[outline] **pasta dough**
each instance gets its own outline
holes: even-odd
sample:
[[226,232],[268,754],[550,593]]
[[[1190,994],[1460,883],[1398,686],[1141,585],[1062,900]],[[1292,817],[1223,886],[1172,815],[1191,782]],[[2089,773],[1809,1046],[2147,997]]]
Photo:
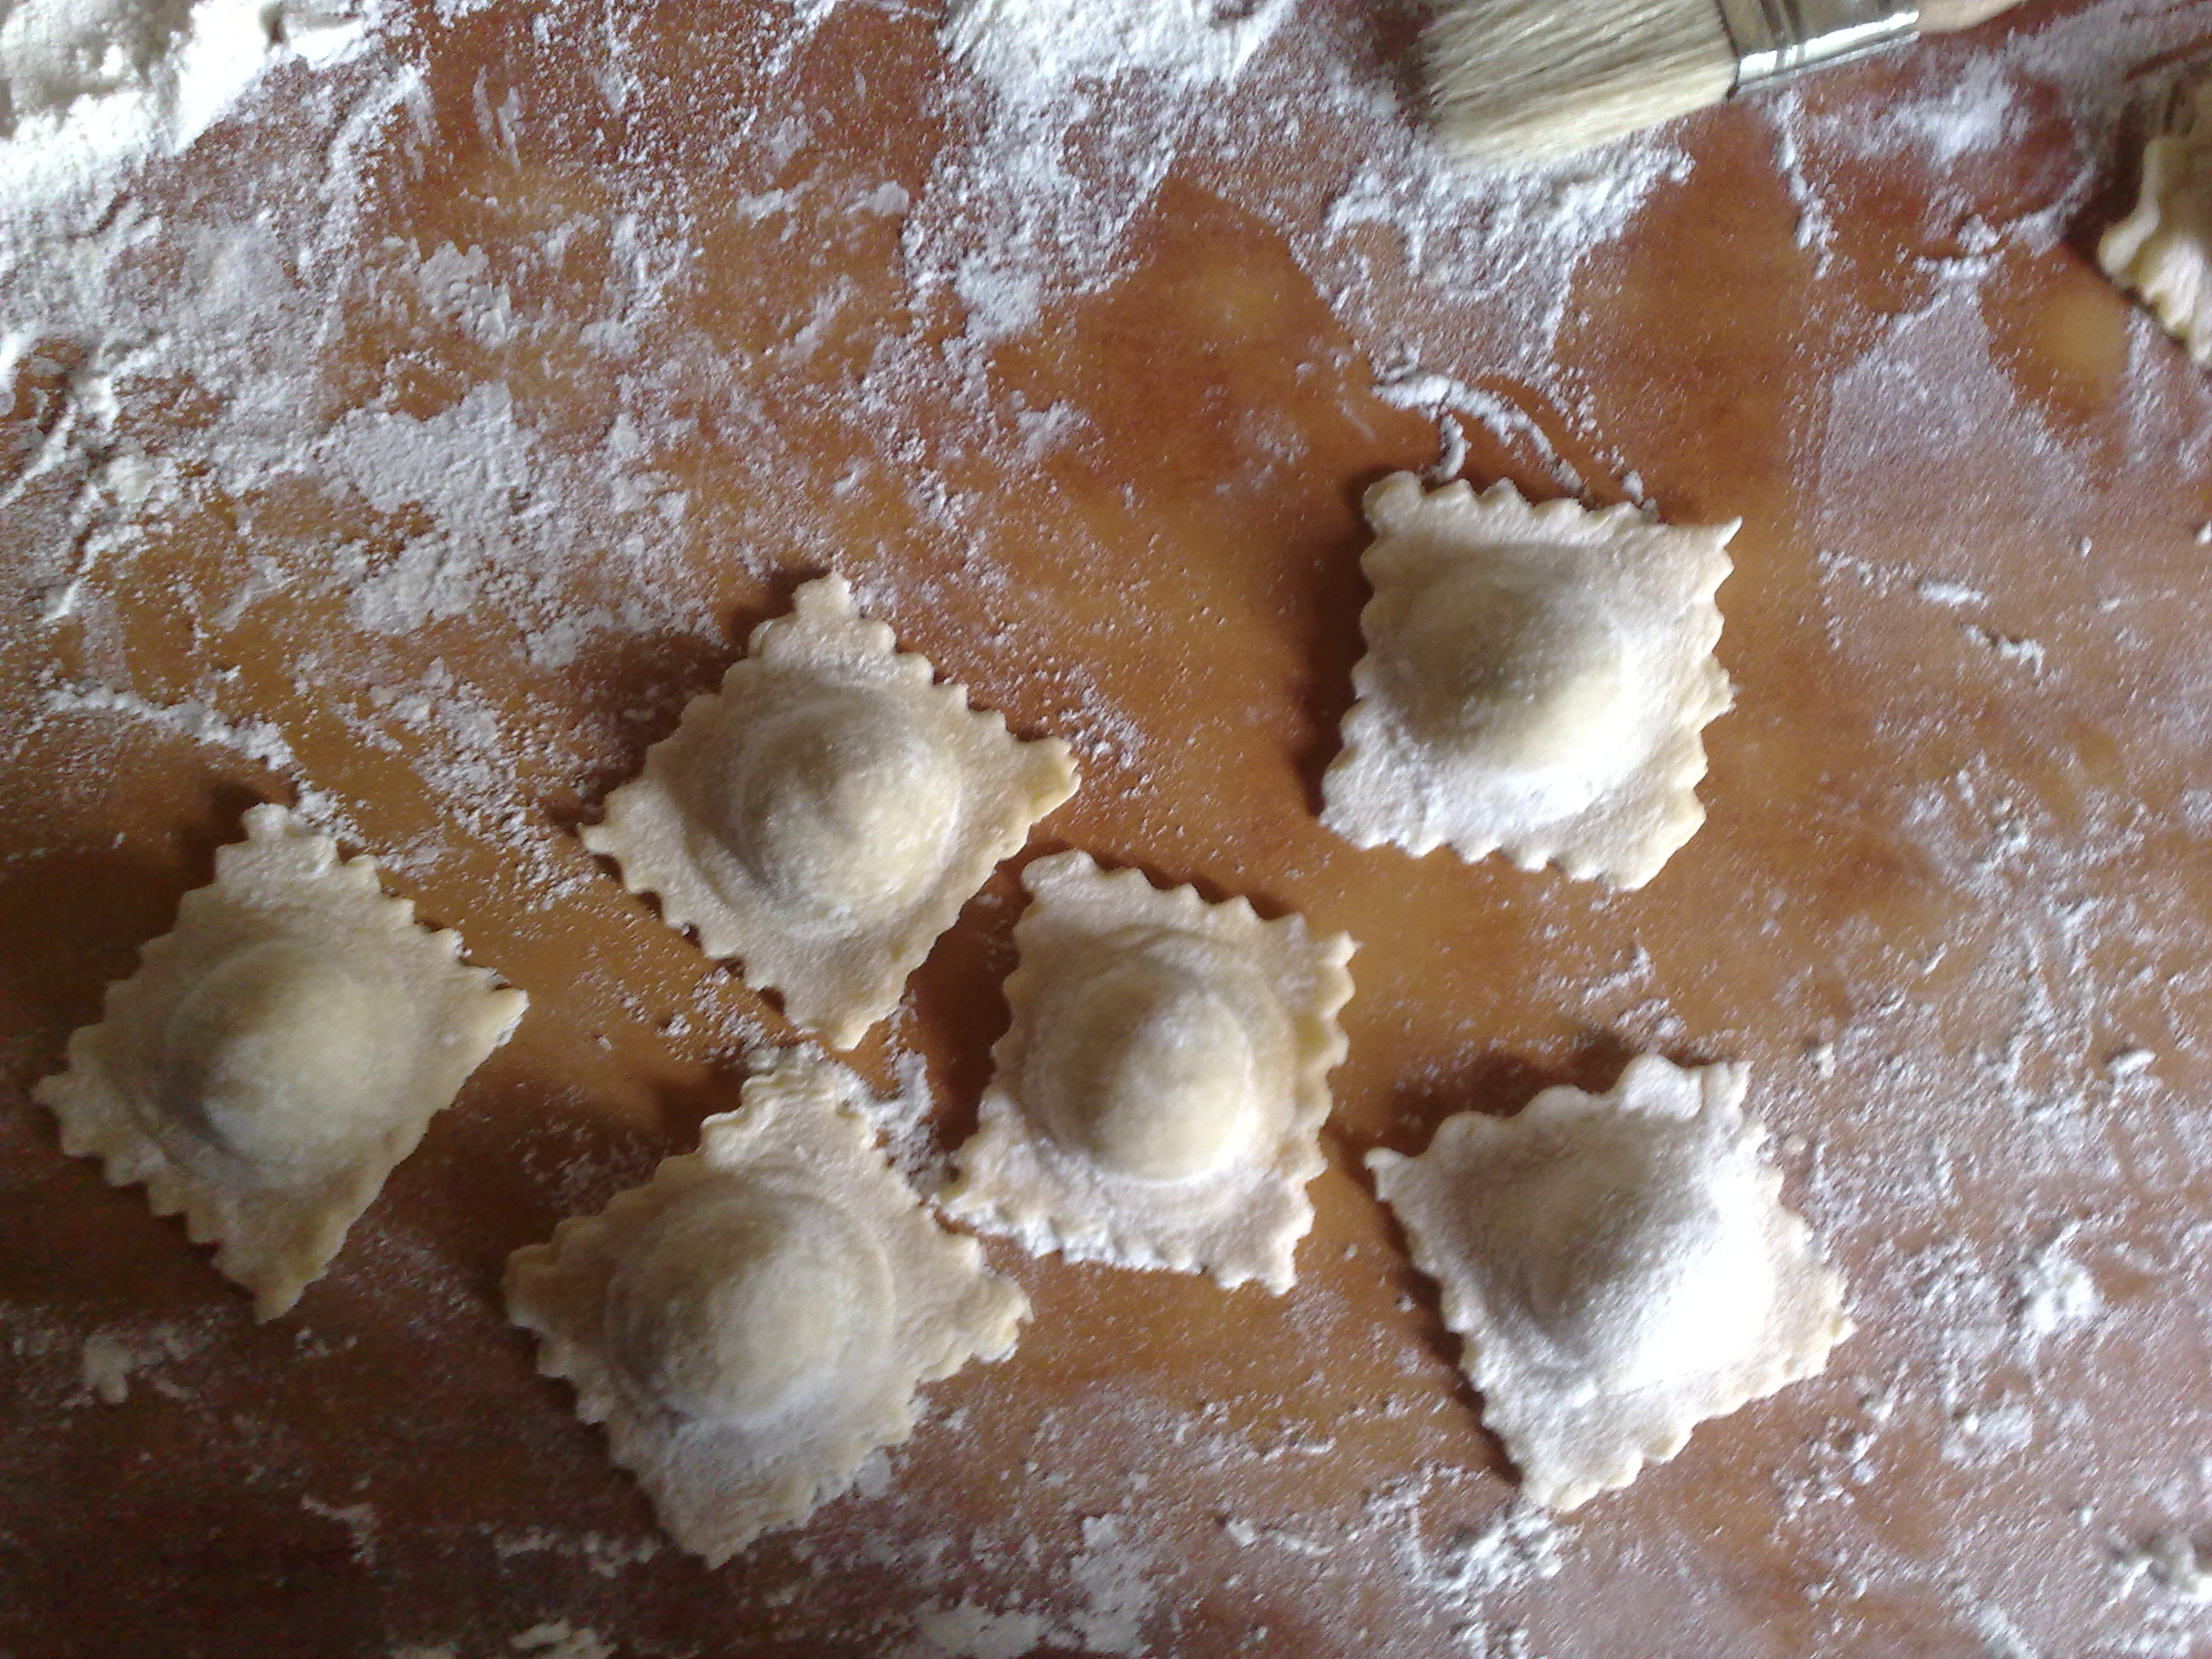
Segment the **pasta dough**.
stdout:
[[1207,1272],[1226,1287],[1255,1278],[1279,1294],[1294,1282],[1294,1246],[1312,1224],[1304,1187],[1324,1167],[1317,1133],[1331,1106],[1326,1076],[1346,1051],[1335,1017],[1352,993],[1347,936],[1314,937],[1297,916],[1263,923],[1243,899],[1210,905],[1188,886],[1162,892],[1135,869],[1104,873],[1086,854],[1070,853],[1033,861],[1023,877],[1036,902],[1015,928],[1020,964],[1006,986],[1014,1023],[994,1051],[996,1070],[945,1206],[949,1212],[1020,1236],[1032,1249],[1131,1265]]
[[1370,489],[1364,508],[1377,537],[1361,561],[1374,592],[1361,617],[1369,652],[1353,671],[1358,698],[1343,721],[1344,747],[1324,776],[1324,824],[1362,848],[1392,843],[1419,855],[1445,842],[1470,861],[1500,848],[1526,869],[1554,860],[1572,875],[1634,888],[1649,880],[1704,819],[1693,787],[1705,769],[1701,728],[1731,704],[1730,684],[1711,654],[1723,623],[1712,596],[1730,567],[1723,549],[1736,526],[1665,527],[1626,506],[1594,512],[1564,500],[1532,507],[1505,483],[1479,496],[1463,482],[1425,494],[1415,476],[1400,472]]
[[2135,291],[2168,331],[2181,341],[2197,363],[2212,367],[2212,81],[2206,81],[2190,95],[2177,95],[2169,130],[2146,146],[2138,204],[2130,215],[2106,232],[2099,246],[2100,263],[2115,282]]
[[599,1216],[564,1221],[549,1243],[515,1252],[507,1279],[511,1314],[540,1339],[539,1370],[574,1383],[580,1417],[605,1425],[612,1456],[645,1486],[666,1530],[684,1547],[718,1565],[764,1530],[799,1522],[847,1486],[870,1451],[908,1437],[916,1386],[1009,1351],[1029,1305],[1019,1289],[987,1270],[976,1242],[941,1230],[876,1147],[874,1131],[857,1108],[863,1085],[846,1069],[812,1054],[788,1050],[745,1082],[739,1110],[705,1120],[698,1152],[664,1161],[648,1183],[617,1196]]
[[109,987],[102,1020],[71,1036],[67,1069],[33,1091],[59,1119],[64,1151],[100,1158],[111,1184],[143,1183],[156,1214],[184,1213],[191,1240],[216,1243],[216,1266],[253,1293],[259,1318],[283,1314],[329,1265],[350,1227],[477,1065],[508,1036],[527,1004],[521,991],[499,988],[492,973],[460,964],[459,935],[416,927],[410,902],[382,895],[371,857],[340,861],[335,844],[273,804],[246,813],[246,840],[218,850],[215,882],[183,896],[175,930],[146,945],[137,973]]
[[609,796],[605,823],[581,831],[586,847],[616,859],[633,890],[655,893],[671,925],[692,928],[709,956],[739,958],[755,986],[781,991],[790,1018],[846,1049],[896,1007],[906,978],[999,862],[1023,844],[1033,823],[1073,793],[1077,775],[1067,745],[1057,739],[1019,740],[997,714],[969,709],[963,687],[935,684],[927,659],[896,650],[890,629],[854,615],[847,583],[832,575],[799,587],[792,616],[762,623],[716,695],[694,698],[672,736],[649,750],[642,775]]
[[1591,1096],[1565,1085],[1546,1090],[1512,1120],[1466,1113],[1446,1121],[1419,1158],[1370,1152],[1377,1190],[1404,1223],[1416,1265],[1440,1285],[1444,1322],[1463,1339],[1462,1368],[1483,1396],[1485,1417],[1522,1472],[1528,1497],[1552,1508],[1571,1509],[1597,1492],[1629,1484],[1645,1462],[1671,1459],[1696,1425],[1822,1369],[1829,1349],[1849,1334],[1839,1277],[1813,1257],[1805,1224],[1779,1203],[1780,1176],[1758,1158],[1764,1127],[1741,1112],[1748,1079],[1741,1065],[1681,1068],[1650,1054],[1632,1060],[1611,1095]]

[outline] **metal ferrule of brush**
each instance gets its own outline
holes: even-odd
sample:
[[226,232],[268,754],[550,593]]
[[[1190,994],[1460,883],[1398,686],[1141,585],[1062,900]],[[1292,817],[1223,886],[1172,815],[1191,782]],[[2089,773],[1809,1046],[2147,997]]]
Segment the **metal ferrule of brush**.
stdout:
[[1891,0],[1717,0],[1738,60],[1735,91],[1739,93],[1788,78],[1809,70],[1867,57],[1912,39],[1917,33],[1917,5]]

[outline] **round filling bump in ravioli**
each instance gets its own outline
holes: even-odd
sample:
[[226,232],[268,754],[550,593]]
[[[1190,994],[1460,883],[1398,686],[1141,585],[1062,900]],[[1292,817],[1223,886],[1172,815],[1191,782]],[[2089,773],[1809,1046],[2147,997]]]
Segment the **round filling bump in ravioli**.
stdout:
[[510,1034],[527,1004],[523,994],[460,962],[459,936],[416,926],[410,903],[382,894],[372,858],[340,860],[335,843],[271,804],[245,814],[246,841],[218,849],[215,882],[184,896],[174,930],[146,945],[138,972],[109,988],[102,1020],[71,1036],[67,1069],[33,1091],[59,1119],[64,1151],[100,1158],[112,1184],[143,1183],[156,1214],[183,1213],[191,1239],[216,1244],[216,1266],[252,1292],[261,1318],[284,1312],[337,1255],[348,1230],[478,1064]]
[[1389,629],[1391,680],[1412,724],[1433,744],[1442,763],[1480,778],[1516,779],[1560,814],[1581,810],[1621,770],[1639,714],[1638,681],[1627,634],[1612,614],[1607,594],[1577,580],[1577,570],[1547,550],[1507,550],[1494,567],[1449,568],[1404,595],[1405,615]]
[[1417,1267],[1438,1283],[1446,1323],[1462,1339],[1462,1366],[1482,1396],[1485,1422],[1501,1437],[1535,1502],[1565,1510],[1632,1480],[1644,1463],[1674,1457],[1696,1425],[1822,1369],[1830,1349],[1850,1333],[1839,1278],[1814,1255],[1805,1224],[1779,1202],[1780,1177],[1758,1154],[1765,1131],[1741,1111],[1748,1080],[1739,1065],[1680,1068],[1648,1054],[1632,1060],[1612,1093],[1595,1097],[1566,1086],[1546,1091],[1511,1120],[1466,1113],[1446,1121],[1418,1158],[1379,1150],[1368,1155],[1379,1194],[1403,1223]]
[[1624,1390],[1659,1385],[1718,1364],[1739,1363],[1756,1344],[1771,1310],[1776,1276],[1761,1235],[1761,1193],[1737,1163],[1700,1161],[1692,1144],[1674,1137],[1620,1137],[1611,1146],[1595,1134],[1583,1148],[1539,1170],[1506,1204],[1522,1245],[1527,1311],[1558,1348],[1563,1364],[1586,1370],[1595,1389]]
[[1029,1305],[1020,1290],[987,1269],[977,1243],[940,1228],[878,1147],[860,1079],[833,1061],[796,1049],[778,1054],[745,1082],[739,1109],[706,1120],[698,1152],[664,1161],[648,1182],[617,1196],[599,1215],[563,1221],[549,1243],[517,1251],[510,1260],[507,1294],[514,1319],[538,1337],[539,1370],[574,1384],[579,1416],[605,1426],[612,1457],[643,1485],[665,1530],[683,1547],[718,1565],[765,1531],[797,1523],[849,1486],[869,1453],[908,1437],[917,1388],[1010,1351]]
[[1360,847],[1392,844],[1419,855],[1446,844],[1470,860],[1499,849],[1526,868],[1555,862],[1570,874],[1632,888],[1646,882],[1693,833],[1704,817],[1694,790],[1705,769],[1701,729],[1730,704],[1731,687],[1712,654],[1723,621],[1713,597],[1730,566],[1723,550],[1736,526],[1673,527],[1625,506],[1592,512],[1568,501],[1531,505],[1504,483],[1479,495],[1462,482],[1427,492],[1415,476],[1401,472],[1370,489],[1365,510],[1377,537],[1361,561],[1374,592],[1361,620],[1369,651],[1353,670],[1357,698],[1343,720],[1344,747],[1323,778],[1323,824]]
[[1279,1293],[1295,1280],[1294,1248],[1312,1221],[1304,1188],[1322,1167],[1317,1132],[1331,1105],[1326,1075],[1345,1052],[1336,1015],[1351,994],[1349,938],[1313,935],[1299,917],[1263,922],[1243,900],[1210,905],[1189,887],[1161,891],[1137,871],[1104,872],[1084,854],[1038,859],[1023,874],[1035,902],[1015,928],[1020,963],[1006,987],[1014,1024],[994,1050],[996,1069],[945,1206],[981,1227],[1014,1233],[1034,1249],[1131,1266],[1205,1272],[1230,1287],[1255,1279]]
[[693,931],[709,956],[738,959],[754,988],[778,992],[792,1021],[848,1048],[896,1006],[907,977],[1000,860],[1020,848],[1033,824],[1074,792],[1076,768],[1064,742],[1015,738],[999,714],[970,708],[963,686],[935,684],[927,659],[898,650],[889,628],[856,615],[846,582],[833,575],[800,586],[791,614],[762,623],[715,694],[693,699],[673,734],[648,750],[642,773],[609,795],[604,822],[581,831],[586,846],[616,860],[629,887],[657,896],[667,922]]
[[896,697],[855,689],[824,687],[799,696],[757,723],[733,729],[727,762],[702,781],[720,796],[702,812],[695,836],[724,849],[742,866],[750,883],[793,910],[830,926],[872,921],[911,904],[942,868],[959,822],[963,775],[943,736]]
[[351,1157],[379,1133],[379,1103],[409,1058],[384,1027],[391,1001],[385,987],[307,943],[281,937],[248,944],[215,962],[175,1002],[164,1022],[146,1091],[132,1097],[144,1126],[187,1163],[211,1158],[245,1182],[281,1187],[311,1183]]
[[1158,933],[1103,949],[1096,963],[1072,963],[1060,981],[1042,992],[1037,1036],[1024,1061],[1023,1092],[1040,1127],[1064,1146],[1114,1172],[1145,1182],[1178,1182],[1210,1174],[1246,1152],[1279,1104],[1279,1055],[1289,1038],[1281,1009],[1270,990],[1216,942],[1190,934]]
[[856,1225],[831,1198],[799,1182],[742,1179],[700,1186],[662,1211],[645,1227],[608,1285],[606,1340],[611,1364],[640,1398],[679,1418],[743,1424],[766,1424],[853,1383],[880,1349],[890,1320],[891,1277],[879,1243]]

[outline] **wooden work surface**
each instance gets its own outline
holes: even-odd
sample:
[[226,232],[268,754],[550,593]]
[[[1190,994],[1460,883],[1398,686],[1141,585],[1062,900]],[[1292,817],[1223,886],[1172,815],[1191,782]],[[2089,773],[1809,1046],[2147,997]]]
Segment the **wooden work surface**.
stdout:
[[[70,613],[35,621],[73,535],[68,465],[0,508],[0,1650],[11,1657],[526,1653],[1980,1655],[2205,1651],[2212,1629],[2151,1580],[2115,1575],[2117,1544],[2212,1525],[2203,1231],[2212,1217],[2212,385],[2097,272],[2086,251],[2132,189],[2124,78],[2212,31],[2212,7],[2030,6],[2006,29],[1832,77],[1777,115],[1723,112],[1673,136],[1693,162],[1565,273],[1542,376],[1499,373],[1528,359],[1533,277],[1508,291],[1393,276],[1395,243],[1369,236],[1358,325],[1283,231],[1319,221],[1364,131],[1316,116],[1225,160],[1200,137],[1128,225],[1115,281],[1048,284],[1020,326],[964,333],[959,297],[912,281],[901,204],[978,137],[978,95],[946,66],[926,9],[781,7],[398,15],[394,60],[422,68],[337,257],[282,279],[327,308],[319,356],[288,364],[298,443],[366,409],[429,422],[486,387],[529,429],[537,485],[518,488],[503,579],[398,631],[364,624],[359,596],[426,529],[318,488],[210,463],[194,435],[247,387],[125,379],[115,429],[179,460],[173,503],[85,573]],[[1016,1352],[928,1390],[917,1434],[804,1527],[713,1572],[661,1544],[647,1504],[515,1330],[504,1261],[691,1145],[703,1115],[732,1108],[749,1042],[788,1040],[771,1006],[708,962],[574,841],[573,831],[805,575],[833,567],[932,660],[1023,731],[1077,742],[1086,780],[1030,850],[1079,847],[1359,940],[1317,1216],[1281,1299],[1194,1279],[989,1252],[1036,1313]],[[1394,319],[1422,368],[1489,391],[1516,422],[1463,403],[1467,477],[1641,501],[1680,523],[1741,518],[1721,650],[1737,708],[1708,730],[1710,822],[1647,890],[1358,850],[1313,815],[1358,652],[1362,489],[1439,453],[1433,414],[1377,393]],[[1463,1111],[1511,1112],[1543,1085],[1610,1085],[1626,1054],[1741,1059],[1790,1197],[1829,1242],[1860,1328],[1821,1376],[1700,1430],[1673,1462],[1550,1529],[1485,1533],[1516,1488],[1361,1156]],[[246,1300],[142,1195],[61,1152],[27,1094],[260,799],[305,799],[532,1011],[475,1076],[291,1316],[256,1326]],[[925,1058],[940,1147],[957,1146],[989,1073],[1019,887],[1003,868],[916,975],[906,1009],[854,1056],[881,1087]],[[294,69],[145,190],[166,210],[135,258],[213,226],[281,252],[331,231],[333,195],[235,204],[235,179],[325,145],[354,106]],[[1840,141],[1799,169],[1824,183],[1809,232],[1777,132],[1844,134],[2001,51],[2014,89],[1996,141],[1862,152]],[[539,560],[565,514],[593,537],[619,409],[682,514],[631,501],[601,556]],[[528,326],[464,325],[396,279],[451,242]],[[2085,125],[2035,40],[2114,17],[2103,116]],[[1315,6],[1298,63],[1363,41],[1384,88],[1403,82],[1407,29]],[[626,334],[592,331],[623,309],[627,213],[687,252]],[[18,373],[20,471],[88,342],[64,331]],[[2094,1286],[2041,1324],[2029,1304],[2054,1240]],[[621,31],[620,110],[596,92]],[[127,1374],[103,1402],[86,1346]]]

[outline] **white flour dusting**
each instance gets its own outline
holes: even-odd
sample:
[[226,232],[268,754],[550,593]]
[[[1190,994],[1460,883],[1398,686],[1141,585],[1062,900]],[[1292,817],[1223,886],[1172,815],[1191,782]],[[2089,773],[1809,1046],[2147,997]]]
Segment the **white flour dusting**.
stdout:
[[198,1353],[214,1340],[213,1333],[178,1323],[161,1323],[146,1326],[95,1329],[83,1339],[80,1362],[82,1386],[88,1395],[103,1405],[120,1406],[130,1398],[134,1377],[155,1394],[172,1399],[185,1397],[186,1389],[170,1372],[170,1367]]
[[2092,1323],[2105,1307],[2089,1269],[2066,1254],[2063,1248],[2077,1228],[2069,1224],[2023,1263],[2015,1275],[2020,1300],[2018,1316],[2022,1329],[2033,1338],[2051,1337]]
[[353,1560],[362,1567],[374,1567],[378,1559],[377,1541],[380,1522],[376,1510],[368,1504],[333,1504],[304,1495],[301,1499],[301,1507],[305,1512],[343,1527],[349,1536]]
[[[589,1627],[574,1626],[565,1620],[547,1620],[525,1628],[485,1655],[509,1654],[526,1656],[527,1659],[617,1659],[622,1650]],[[477,1650],[447,1644],[399,1644],[387,1649],[387,1659],[477,1659]]]
[[565,1620],[546,1621],[515,1634],[507,1644],[513,1652],[541,1659],[616,1659],[618,1650],[590,1628],[574,1626]]
[[1048,118],[1066,119],[1050,109],[1079,78],[1108,82],[1127,75],[1157,75],[1172,82],[1178,93],[1194,96],[1233,82],[1291,10],[1289,0],[1266,0],[1238,8],[1197,0],[956,0],[948,9],[942,37],[951,59],[977,70],[1008,102],[1039,106]]
[[613,1579],[627,1570],[658,1559],[667,1553],[667,1546],[658,1535],[631,1539],[588,1532],[572,1536],[535,1528],[517,1534],[494,1539],[495,1555],[501,1560],[544,1554],[574,1558],[582,1560],[595,1576]]
[[926,1199],[933,1199],[948,1185],[951,1176],[951,1150],[943,1145],[935,1129],[936,1106],[925,1057],[919,1053],[898,1050],[891,1057],[896,1091],[884,1097],[864,1090],[854,1102],[875,1125],[883,1139],[884,1152],[908,1183]]
[[344,2],[241,0],[18,0],[0,15],[0,209],[112,187],[124,168],[150,155],[179,154],[226,113],[270,64],[289,55],[320,67],[337,61],[360,44],[366,20],[341,9]]
[[1517,1632],[1510,1626],[1494,1631],[1484,1621],[1503,1595],[1524,1592],[1559,1576],[1564,1565],[1563,1550],[1574,1534],[1537,1506],[1514,1498],[1480,1528],[1462,1529],[1439,1542],[1424,1538],[1419,1505],[1424,1485],[1409,1480],[1386,1492],[1372,1504],[1372,1513],[1395,1533],[1393,1547],[1401,1571],[1457,1620],[1450,1632],[1478,1659],[1486,1659],[1493,1642],[1510,1650]]
[[128,1379],[135,1360],[132,1352],[103,1333],[95,1333],[85,1340],[82,1362],[84,1387],[103,1403],[119,1406],[129,1396]]
[[1058,1635],[1051,1622],[1041,1615],[1023,1612],[999,1612],[967,1602],[926,1607],[915,1614],[913,1637],[903,1649],[894,1650],[894,1659],[1022,1659]]
[[1148,207],[1177,159],[1175,143],[1113,145],[1104,174],[1091,172],[1073,143],[1073,129],[1089,117],[1148,126],[1171,108],[1189,109],[1236,81],[1278,27],[1291,0],[1264,0],[1239,15],[1197,0],[955,0],[942,32],[947,53],[988,87],[991,100],[975,144],[947,152],[908,223],[904,243],[910,276],[921,292],[947,285],[966,309],[968,340],[979,345],[1034,325],[1046,301],[1103,288],[1119,274],[1121,244],[1133,222]]
[[2142,1547],[2122,1546],[2116,1553],[2115,1568],[2124,1585],[2130,1587],[2145,1579],[2172,1595],[2193,1602],[2212,1601],[2212,1568],[2189,1539],[2178,1533],[2159,1534]]
[[1063,1646],[1113,1659],[1139,1659],[1157,1650],[1146,1635],[1162,1588],[1148,1571],[1153,1556],[1125,1516],[1107,1515],[1085,1517],[1081,1522],[1081,1547],[1063,1565],[1072,1605],[1060,1618],[1020,1607],[996,1609],[968,1601],[928,1603],[914,1613],[904,1644],[891,1650],[892,1659],[1017,1659],[1042,1645]]
[[[1401,403],[1439,417],[1446,464],[1455,457],[1451,414],[1489,423],[1569,482],[1541,421],[1575,420],[1580,392],[1554,358],[1579,269],[1622,234],[1656,190],[1688,178],[1689,160],[1662,138],[1644,137],[1540,173],[1480,179],[1455,169],[1399,102],[1356,15],[1338,15],[1273,0],[1247,8],[1184,1],[1072,5],[1066,0],[978,0],[953,7],[944,30],[948,50],[988,88],[972,142],[943,153],[908,222],[903,245],[908,276],[921,296],[950,293],[963,308],[969,349],[1036,325],[1047,306],[1109,287],[1129,270],[1131,236],[1176,173],[1262,216],[1284,234],[1297,258]],[[1344,170],[1316,192],[1312,174],[1270,164],[1285,138],[1339,137]],[[1464,322],[1471,301],[1500,324],[1475,343]],[[1602,434],[1582,433],[1626,473],[1632,469]]]
[[132,693],[96,684],[56,686],[43,693],[42,706],[49,715],[104,714],[143,723],[197,742],[222,748],[276,772],[293,784],[299,810],[335,832],[359,836],[348,817],[334,800],[309,783],[293,749],[273,723],[256,719],[231,721],[205,704],[187,699],[175,703],[155,703]]
[[234,723],[199,703],[155,704],[133,694],[96,685],[58,687],[46,691],[42,701],[47,712],[57,714],[102,714],[118,715],[161,726],[194,740],[222,747],[281,773],[297,774],[299,762],[280,732],[269,721],[250,719]]

